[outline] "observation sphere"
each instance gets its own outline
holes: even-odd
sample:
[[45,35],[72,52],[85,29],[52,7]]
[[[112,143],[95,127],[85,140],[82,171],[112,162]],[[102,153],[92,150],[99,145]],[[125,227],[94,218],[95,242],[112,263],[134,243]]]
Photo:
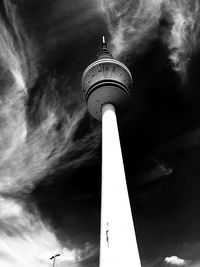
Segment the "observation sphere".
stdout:
[[99,55],[96,61],[89,65],[85,70],[82,76],[82,89],[84,93],[89,113],[96,119],[100,121],[102,120],[102,106],[108,103],[113,104],[116,109],[117,115],[122,116],[127,109],[129,104],[131,93],[132,81],[132,77],[130,72],[128,68],[122,63],[117,60],[113,59],[112,55],[108,52],[106,42],[103,36],[102,50]]

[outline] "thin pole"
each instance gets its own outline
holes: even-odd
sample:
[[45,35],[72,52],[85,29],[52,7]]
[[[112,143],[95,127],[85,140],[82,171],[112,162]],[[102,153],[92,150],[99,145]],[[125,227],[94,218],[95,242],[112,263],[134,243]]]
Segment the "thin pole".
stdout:
[[55,261],[56,257],[54,255],[53,263],[53,267],[55,266]]
[[138,249],[136,239],[128,193],[121,150],[116,115],[114,106],[111,104],[105,104],[102,108],[102,178],[101,223],[100,250],[100,267],[141,267]]

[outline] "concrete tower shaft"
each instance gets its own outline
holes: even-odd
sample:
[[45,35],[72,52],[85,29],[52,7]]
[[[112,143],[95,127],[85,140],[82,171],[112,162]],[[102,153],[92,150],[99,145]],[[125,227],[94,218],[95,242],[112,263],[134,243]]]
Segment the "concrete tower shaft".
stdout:
[[85,95],[86,101],[90,114],[96,119],[102,121],[102,106],[107,103],[110,103],[114,105],[117,111],[118,115],[122,115],[126,110],[128,106],[130,100],[132,83],[132,77],[130,72],[126,66],[122,63],[112,58],[111,54],[108,52],[107,47],[105,41],[103,41],[102,50],[99,55],[96,61],[89,65],[84,72],[82,78],[82,89]]

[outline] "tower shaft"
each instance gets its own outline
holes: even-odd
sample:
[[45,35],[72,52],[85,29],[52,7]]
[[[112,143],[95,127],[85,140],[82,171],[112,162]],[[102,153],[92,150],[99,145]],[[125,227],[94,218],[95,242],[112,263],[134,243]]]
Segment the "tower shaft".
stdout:
[[101,225],[100,248],[100,267],[141,267],[133,222],[126,181],[122,156],[117,123],[115,111],[115,107],[111,104],[105,104],[102,108],[102,188],[101,211]]

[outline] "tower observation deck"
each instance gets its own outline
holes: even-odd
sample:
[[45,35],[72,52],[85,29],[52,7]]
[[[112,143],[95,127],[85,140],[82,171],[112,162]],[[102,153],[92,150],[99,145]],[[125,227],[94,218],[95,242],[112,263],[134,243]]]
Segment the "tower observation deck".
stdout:
[[84,72],[82,78],[82,89],[85,95],[85,99],[87,104],[89,113],[96,119],[102,122],[102,179],[101,202],[101,219],[100,242],[100,267],[141,267],[131,210],[121,150],[116,116],[122,116],[127,110],[131,96],[132,82],[132,77],[128,68],[122,63],[114,59],[108,51],[104,36],[103,38],[102,49],[96,61],[89,65]]
[[84,72],[82,78],[82,88],[85,95],[86,102],[88,106],[88,110],[92,116],[98,120],[102,120],[102,106],[106,103],[112,103],[116,107],[118,115],[121,116],[127,110],[131,94],[132,81],[132,77],[130,72],[126,66],[122,63],[114,59],[108,50],[105,40],[103,36],[102,50],[99,54],[97,60],[88,66]]

